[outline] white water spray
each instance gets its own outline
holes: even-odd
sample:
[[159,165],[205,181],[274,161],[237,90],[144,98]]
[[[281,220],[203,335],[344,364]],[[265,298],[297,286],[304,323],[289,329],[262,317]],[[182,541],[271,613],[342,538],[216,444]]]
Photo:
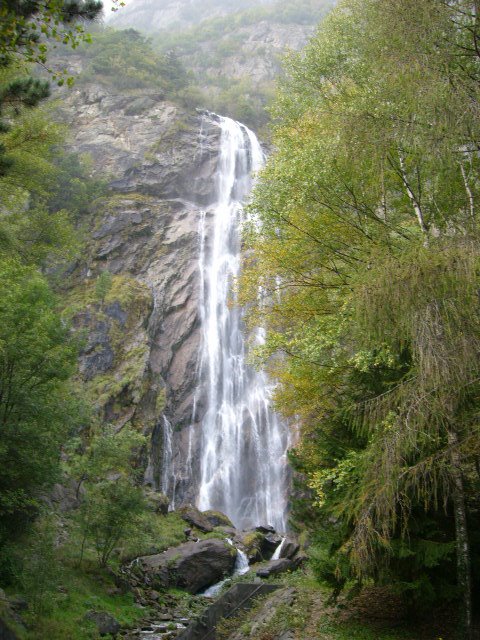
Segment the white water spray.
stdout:
[[[256,136],[244,126],[228,118],[219,117],[216,121],[221,129],[220,157],[217,178],[217,200],[212,210],[211,231],[207,216],[202,216],[199,227],[201,288],[200,305],[203,336],[199,370],[200,392],[206,394],[207,408],[201,425],[200,478],[198,505],[201,510],[214,509],[226,513],[237,527],[250,527],[261,523],[270,524],[280,531],[285,531],[287,468],[288,428],[273,412],[271,406],[271,388],[265,375],[247,366],[241,309],[237,305],[232,285],[240,272],[240,228],[243,216],[242,204],[252,189],[252,173],[261,168],[265,158]],[[263,330],[258,330],[256,340],[263,340]]]

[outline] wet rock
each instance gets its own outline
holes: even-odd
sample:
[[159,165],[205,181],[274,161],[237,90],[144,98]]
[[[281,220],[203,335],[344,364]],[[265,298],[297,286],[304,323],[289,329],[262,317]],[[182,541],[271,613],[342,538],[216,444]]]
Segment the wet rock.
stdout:
[[260,525],[255,528],[255,530],[261,533],[266,534],[275,534],[276,532],[273,526],[269,525]]
[[203,532],[212,532],[214,527],[211,524],[205,515],[201,512],[193,505],[189,504],[184,506],[180,508],[179,512],[182,518],[189,524]]
[[225,527],[234,528],[234,526],[230,519],[224,514],[222,512],[210,510],[205,511],[201,513],[208,521],[213,527],[223,526]]
[[219,581],[232,572],[235,564],[236,552],[235,548],[220,539],[201,540],[197,543],[190,542],[170,549],[163,553],[139,558],[137,564],[137,570],[141,571],[145,583],[157,588],[179,587],[192,593],[196,593]]
[[286,558],[281,559],[269,561],[266,565],[257,570],[256,575],[262,578],[267,578],[271,576],[286,572],[290,570],[294,570],[296,568],[296,564],[293,561]]
[[121,627],[118,621],[114,617],[109,614],[105,612],[90,611],[85,614],[85,619],[91,621],[96,625],[98,632],[101,636],[107,635],[111,635],[115,636],[119,632]]
[[284,541],[280,553],[280,558],[284,558],[293,559],[295,555],[299,552],[300,546],[297,541],[292,538],[287,537]]
[[264,534],[258,531],[247,531],[245,532],[239,532],[234,538],[234,543],[242,548],[246,554],[250,564],[261,561],[263,560],[262,547],[264,540]]
[[261,549],[262,555],[266,558],[271,558],[271,557],[279,545],[281,544],[282,540],[281,536],[275,533],[267,533],[264,537],[261,545]]

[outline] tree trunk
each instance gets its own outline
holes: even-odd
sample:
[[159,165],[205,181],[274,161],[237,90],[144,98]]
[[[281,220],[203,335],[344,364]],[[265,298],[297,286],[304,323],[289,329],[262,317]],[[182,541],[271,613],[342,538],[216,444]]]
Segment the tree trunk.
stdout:
[[451,449],[450,460],[453,485],[453,499],[456,535],[457,579],[458,585],[462,595],[462,610],[461,614],[462,637],[466,640],[473,640],[472,619],[472,597],[471,574],[470,553],[463,480],[460,455],[457,448],[458,442],[458,434],[451,428],[448,432],[448,439]]

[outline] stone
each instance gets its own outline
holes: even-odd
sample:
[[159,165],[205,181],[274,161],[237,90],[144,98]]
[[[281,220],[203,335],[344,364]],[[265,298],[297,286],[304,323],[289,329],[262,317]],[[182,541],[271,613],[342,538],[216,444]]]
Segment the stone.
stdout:
[[266,558],[271,558],[271,557],[279,545],[281,544],[282,540],[281,536],[275,533],[267,533],[264,537],[261,545],[261,549],[262,555]]
[[257,570],[256,575],[262,578],[267,578],[271,576],[271,575],[275,575],[289,571],[293,570],[297,567],[293,561],[286,558],[281,559],[269,561],[266,565]]
[[137,566],[143,573],[144,581],[154,588],[163,589],[171,587],[178,587],[194,594],[218,582],[233,571],[236,557],[236,549],[223,540],[215,539],[201,540],[197,543],[189,542],[170,549],[163,553],[150,556],[145,556],[138,559]]
[[214,528],[204,514],[198,510],[194,505],[188,504],[189,505],[182,506],[179,510],[181,517],[189,524],[203,532],[207,533],[212,532]]
[[293,559],[295,555],[299,552],[300,546],[297,541],[292,538],[287,537],[284,541],[280,553],[280,558],[284,558]]
[[262,547],[264,540],[264,534],[255,530],[251,531],[239,532],[233,539],[235,544],[240,546],[246,554],[250,564],[261,561],[263,560]]
[[115,636],[120,631],[121,625],[114,617],[109,614],[105,612],[90,611],[85,614],[84,618],[89,621],[93,622],[96,626],[99,634],[102,636],[109,635]]
[[152,510],[157,513],[161,515],[167,515],[169,511],[169,505],[170,503],[168,497],[163,493],[155,491],[149,490],[145,490],[144,494],[147,501]]
[[261,533],[266,534],[275,534],[276,532],[273,526],[269,525],[260,525],[255,528],[255,530]]
[[19,596],[13,596],[15,597],[10,597],[8,600],[9,605],[13,611],[18,612],[26,611],[28,608],[28,602],[23,598]]
[[223,526],[225,527],[234,528],[234,526],[230,519],[224,514],[218,511],[208,510],[201,513],[208,521],[213,527]]

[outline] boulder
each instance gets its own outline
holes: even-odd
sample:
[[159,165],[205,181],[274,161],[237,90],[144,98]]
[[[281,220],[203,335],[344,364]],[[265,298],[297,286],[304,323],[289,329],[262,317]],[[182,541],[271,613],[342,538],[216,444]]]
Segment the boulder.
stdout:
[[181,507],[179,511],[181,516],[187,523],[201,531],[207,533],[212,532],[214,528],[209,521],[205,515],[201,512],[193,505],[189,504]]
[[281,536],[275,533],[267,533],[264,537],[261,545],[261,549],[262,555],[266,558],[271,558],[271,557],[279,545],[281,544],[282,540]]
[[264,540],[264,534],[256,530],[253,531],[247,531],[238,533],[234,539],[234,543],[240,546],[246,554],[250,563],[260,562],[264,559],[261,551]]
[[255,528],[255,530],[259,532],[264,534],[268,534],[270,533],[275,534],[276,532],[273,526],[269,525],[260,525]]
[[219,511],[207,510],[202,513],[213,527],[223,526],[225,527],[234,528],[234,526],[230,519],[226,515]]
[[169,510],[169,500],[167,496],[163,493],[155,491],[149,490],[145,490],[145,497],[151,509],[157,513],[161,515],[167,515]]
[[178,587],[194,594],[221,580],[233,571],[237,552],[235,548],[222,539],[206,539],[196,543],[189,542],[170,549],[161,554],[143,557],[138,559],[137,566],[143,575],[144,582],[154,588],[160,588]]
[[256,575],[262,578],[268,578],[269,576],[279,574],[296,568],[295,562],[286,558],[281,558],[281,559],[269,561],[266,565],[257,570]]
[[105,612],[90,611],[85,614],[85,619],[91,621],[96,625],[98,632],[101,636],[110,635],[114,636],[120,631],[121,625],[114,617],[109,614]]
[[280,553],[280,558],[284,558],[293,559],[295,555],[299,552],[300,546],[297,541],[291,538],[287,537],[284,541]]

